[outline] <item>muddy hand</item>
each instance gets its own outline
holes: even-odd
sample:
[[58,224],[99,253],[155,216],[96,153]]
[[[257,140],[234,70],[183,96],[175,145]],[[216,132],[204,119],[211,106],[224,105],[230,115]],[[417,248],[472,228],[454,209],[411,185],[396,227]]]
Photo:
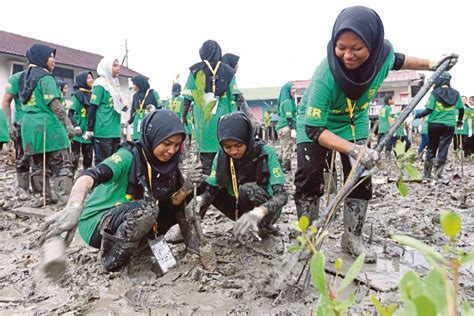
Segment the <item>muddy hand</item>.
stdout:
[[189,171],[187,175],[186,180],[183,186],[188,190],[193,190],[195,184],[198,186],[204,181],[205,177],[206,177],[203,172],[203,168],[202,164],[199,164],[193,168]]
[[59,212],[52,215],[46,218],[45,222],[42,228],[43,232],[39,240],[40,245],[44,243],[44,241],[55,236],[58,236],[65,232],[70,236],[72,230],[74,230],[77,225],[79,221],[82,209],[82,204],[77,202],[68,203],[64,209]]
[[436,70],[444,61],[449,59],[450,61],[447,69],[445,70],[448,71],[457,63],[457,62],[459,55],[452,53],[450,54],[443,55],[441,59],[434,61],[430,61],[429,65],[429,69],[432,71],[436,71]]
[[354,148],[347,154],[356,160],[361,156],[360,161],[361,164],[368,170],[369,170],[376,166],[377,164],[380,160],[380,155],[376,150],[368,148],[368,147],[364,145],[360,145],[356,144]]
[[243,236],[250,232],[258,232],[258,224],[263,218],[266,214],[265,210],[259,207],[257,207],[252,210],[248,212],[243,214],[236,222],[234,228],[234,233],[236,237]]

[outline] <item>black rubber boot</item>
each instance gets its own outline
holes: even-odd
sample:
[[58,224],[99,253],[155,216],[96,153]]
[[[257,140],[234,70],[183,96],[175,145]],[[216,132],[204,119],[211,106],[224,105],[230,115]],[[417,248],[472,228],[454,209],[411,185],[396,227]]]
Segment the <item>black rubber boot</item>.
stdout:
[[103,230],[102,232],[101,253],[102,263],[105,269],[112,272],[117,271],[129,263],[131,257],[134,253],[138,246],[140,241],[130,241],[126,238],[121,237],[110,234]]
[[[36,195],[36,196],[41,195],[41,196],[33,201],[30,206],[36,208],[42,207],[44,203],[42,195],[43,193],[43,176],[42,172],[40,172],[31,175],[31,183],[33,191]],[[45,177],[44,190],[45,188],[46,205],[54,204],[57,203],[57,199],[54,198],[52,194],[50,180],[50,174],[46,173]]]
[[426,178],[431,178],[431,174],[433,166],[433,160],[431,159],[426,159],[424,163],[424,170],[423,177]]
[[53,184],[54,192],[57,194],[58,198],[58,204],[62,205],[66,205],[67,201],[68,201],[69,195],[72,189],[73,183],[73,177],[68,175],[63,175],[61,176],[57,176],[53,178]]
[[444,162],[440,162],[438,161],[435,171],[435,175],[437,179],[442,179],[443,177],[443,173],[445,166],[446,163]]
[[30,196],[30,177],[29,172],[17,172],[16,175],[17,175],[18,191],[18,196],[20,200],[27,200]]
[[341,248],[346,252],[350,254],[355,258],[362,253],[365,253],[365,263],[373,263],[377,261],[376,253],[364,245],[362,235],[362,231],[365,221],[369,201],[360,199],[348,198],[345,200],[344,211],[344,216],[343,220],[344,226],[344,232],[341,239]]
[[298,219],[302,216],[307,216],[310,221],[310,223],[312,223],[319,218],[319,197],[307,196],[305,197],[299,198],[295,198],[295,202],[296,206]]

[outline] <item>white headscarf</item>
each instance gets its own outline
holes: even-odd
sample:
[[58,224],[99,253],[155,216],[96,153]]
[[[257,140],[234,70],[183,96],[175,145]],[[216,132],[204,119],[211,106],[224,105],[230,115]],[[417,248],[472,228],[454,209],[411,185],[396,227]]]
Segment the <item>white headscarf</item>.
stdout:
[[120,114],[125,107],[122,96],[120,90],[120,86],[119,79],[112,76],[112,71],[113,63],[118,59],[104,57],[99,63],[97,67],[97,72],[99,76],[94,82],[93,86],[101,86],[110,93],[113,101],[114,110]]

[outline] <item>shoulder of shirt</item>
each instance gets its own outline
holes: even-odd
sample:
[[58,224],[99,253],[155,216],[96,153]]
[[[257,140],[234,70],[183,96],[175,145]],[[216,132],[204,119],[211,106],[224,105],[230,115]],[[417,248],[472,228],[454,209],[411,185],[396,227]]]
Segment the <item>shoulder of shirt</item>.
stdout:
[[263,147],[263,149],[268,156],[272,155],[276,155],[276,152],[274,148],[270,145],[269,144],[265,144]]

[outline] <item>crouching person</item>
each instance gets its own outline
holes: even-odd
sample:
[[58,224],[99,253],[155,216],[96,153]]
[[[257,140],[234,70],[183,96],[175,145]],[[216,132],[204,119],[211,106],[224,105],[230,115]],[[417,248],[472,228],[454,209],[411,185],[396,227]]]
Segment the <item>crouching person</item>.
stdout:
[[230,219],[235,220],[235,232],[237,237],[245,235],[250,232],[263,234],[273,231],[273,225],[279,217],[283,206],[287,203],[287,194],[284,187],[285,178],[274,149],[270,146],[261,141],[255,142],[251,122],[243,112],[234,112],[224,116],[219,120],[217,129],[218,139],[221,148],[214,160],[211,173],[207,180],[205,191],[196,198],[201,207],[201,216],[204,216],[205,210],[212,204]]
[[[142,123],[142,132],[140,141],[122,143],[118,151],[95,167],[88,169],[75,183],[65,209],[47,219],[45,225],[45,240],[72,229],[77,225],[80,235],[87,244],[95,248],[100,248],[104,267],[109,271],[116,271],[127,264],[140,242],[152,237],[165,234],[170,227],[178,222],[188,250],[198,253],[198,244],[195,233],[192,229],[191,222],[186,220],[184,213],[185,199],[192,190],[194,183],[200,183],[203,178],[201,168],[194,168],[185,182],[178,167],[180,146],[186,136],[183,127],[177,115],[168,110],[159,110],[150,114]],[[86,195],[92,190],[89,198],[85,201]]]

